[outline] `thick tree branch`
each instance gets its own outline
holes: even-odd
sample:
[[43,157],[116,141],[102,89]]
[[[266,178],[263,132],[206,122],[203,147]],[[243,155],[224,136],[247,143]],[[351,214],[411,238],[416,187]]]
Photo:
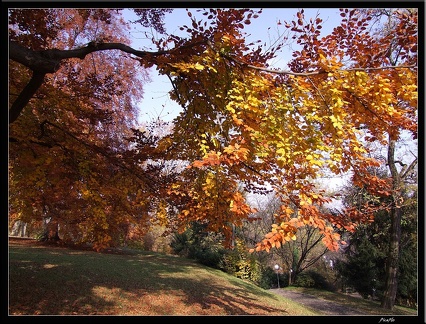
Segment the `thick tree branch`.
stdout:
[[34,51],[22,46],[18,43],[13,41],[9,41],[9,59],[18,62],[31,69],[32,71],[40,73],[52,73],[56,72],[59,67],[60,60],[54,58],[50,58],[44,55],[43,56],[44,51]]
[[189,44],[174,48],[170,50],[162,50],[154,52],[137,50],[131,47],[121,43],[103,43],[89,42],[86,46],[75,49],[69,50],[50,49],[42,51],[36,51],[23,47],[18,43],[13,41],[9,41],[9,58],[26,66],[34,71],[48,73],[53,73],[57,71],[60,65],[62,60],[72,58],[84,59],[89,54],[100,51],[111,50],[117,50],[134,55],[140,58],[147,56],[159,56],[169,54],[177,51],[181,49],[190,48],[205,43],[204,41]]
[[192,47],[206,43],[202,41],[184,45],[170,50],[164,50],[155,52],[147,51],[142,51],[134,49],[122,43],[99,43],[91,42],[86,46],[71,50],[50,49],[42,51],[36,51],[23,47],[18,43],[13,41],[9,41],[9,59],[22,64],[33,71],[33,77],[14,102],[9,112],[9,124],[14,122],[28,102],[38,89],[43,83],[44,75],[48,73],[55,73],[60,67],[62,60],[73,58],[83,59],[90,53],[107,50],[119,50],[123,52],[128,53],[140,58],[147,56],[158,56],[173,53],[179,50]]
[[[100,51],[109,50],[119,50],[136,56],[142,58],[148,55],[153,56],[157,56],[167,54],[177,50],[178,48],[165,51],[159,51],[155,52],[147,51],[142,51],[131,48],[131,47],[121,43],[99,43],[91,42],[85,46],[76,49],[68,50],[51,49],[40,51],[36,51],[23,47],[18,43],[13,41],[9,41],[9,58],[24,65],[34,71],[46,73],[55,73],[59,68],[62,60],[72,58],[84,59],[89,54]],[[193,46],[197,44],[192,44],[189,46]]]
[[42,84],[43,84],[44,80],[45,73],[41,72],[33,72],[33,75],[29,82],[21,92],[17,98],[13,103],[9,111],[9,124],[13,123],[19,116],[21,112]]

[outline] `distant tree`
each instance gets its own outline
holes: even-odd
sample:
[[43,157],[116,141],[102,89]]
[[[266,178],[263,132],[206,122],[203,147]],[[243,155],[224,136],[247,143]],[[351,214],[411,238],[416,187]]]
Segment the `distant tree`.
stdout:
[[[392,238],[389,234],[392,230],[391,207],[389,211],[383,210],[377,212],[373,223],[361,225],[347,238],[348,244],[344,249],[346,258],[338,261],[336,267],[347,282],[353,287],[365,298],[373,295],[382,300],[387,297],[384,294],[387,288],[387,263],[392,261],[388,249]],[[417,192],[416,185],[407,185],[403,195],[404,203],[400,206],[401,218],[401,232],[398,243],[400,246],[398,254],[398,261],[396,281],[397,292],[395,298],[399,303],[412,307],[417,301],[417,254]],[[380,201],[389,203],[392,199],[388,197],[379,199],[373,197],[367,192],[355,187],[347,187],[344,195],[346,204],[361,205],[368,200],[372,201],[376,199],[376,205]],[[382,169],[381,177],[386,177],[386,171]]]
[[[311,227],[301,227],[297,229],[296,238],[272,250],[270,254],[257,253],[258,258],[265,260],[271,266],[278,264],[281,268],[280,272],[283,272],[290,277],[287,283],[291,284],[296,281],[298,275],[315,266],[319,261],[323,261],[323,256],[330,250],[322,243],[323,236],[318,229]],[[266,200],[259,203],[258,212],[253,215],[254,220],[239,229],[248,245],[253,244],[257,237],[266,235],[277,216],[282,208],[280,199],[272,195]]]

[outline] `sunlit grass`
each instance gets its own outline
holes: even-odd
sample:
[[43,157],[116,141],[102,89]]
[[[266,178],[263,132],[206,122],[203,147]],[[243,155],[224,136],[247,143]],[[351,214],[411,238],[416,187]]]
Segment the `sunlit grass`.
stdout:
[[[206,267],[188,259],[154,253],[133,250],[126,254],[108,254],[54,247],[36,246],[19,246],[11,245],[9,249],[9,315],[16,315],[196,315],[263,315],[314,316],[321,315],[299,304],[218,270]],[[340,303],[369,315],[379,315],[383,313],[378,302],[357,298],[343,294],[312,289],[291,287],[285,288],[314,295],[320,298]],[[396,306],[394,315],[416,315],[416,311]]]
[[254,315],[317,315],[311,311],[289,300],[271,293],[252,284],[219,271],[198,264],[188,259],[152,253],[139,252],[128,255],[105,254],[88,251],[78,251],[63,248],[49,247],[9,246],[9,314],[14,315],[20,314],[79,315]]

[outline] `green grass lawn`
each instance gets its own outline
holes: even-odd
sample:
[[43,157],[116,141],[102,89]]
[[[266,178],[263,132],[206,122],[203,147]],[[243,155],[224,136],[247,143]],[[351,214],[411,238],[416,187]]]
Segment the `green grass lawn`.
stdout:
[[155,253],[131,250],[121,254],[102,253],[33,244],[21,245],[9,244],[9,315],[87,315],[91,314],[102,315],[269,315],[312,316],[319,315],[290,300],[262,289],[253,284],[234,277],[221,271],[206,267],[188,259]]
[[9,315],[26,314],[67,315],[71,314],[80,315],[94,314],[109,315],[314,315],[316,314],[282,297],[275,295],[252,284],[214,269],[203,266],[184,258],[140,251],[127,254],[108,254],[54,247],[36,246],[19,246],[9,245]]

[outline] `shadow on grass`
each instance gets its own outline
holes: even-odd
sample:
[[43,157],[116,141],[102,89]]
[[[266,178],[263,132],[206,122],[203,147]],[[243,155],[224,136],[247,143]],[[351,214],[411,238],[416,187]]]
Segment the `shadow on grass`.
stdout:
[[127,314],[132,315],[180,315],[213,314],[222,315],[270,314],[280,314],[285,315],[286,311],[280,307],[275,307],[260,301],[265,298],[275,299],[271,294],[255,288],[239,279],[220,275],[218,270],[203,267],[186,259],[149,253],[142,253],[134,255],[116,255],[77,251],[59,248],[29,247],[10,246],[9,251],[9,313],[13,315],[26,314],[67,315],[71,314],[82,315],[92,314],[107,315]]

